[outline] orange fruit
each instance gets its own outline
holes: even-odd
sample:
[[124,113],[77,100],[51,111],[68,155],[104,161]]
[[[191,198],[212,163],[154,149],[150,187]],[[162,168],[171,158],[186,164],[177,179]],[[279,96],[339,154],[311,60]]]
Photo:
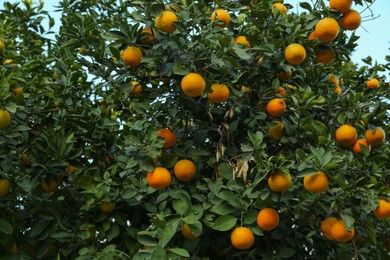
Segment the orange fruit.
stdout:
[[232,246],[238,249],[242,249],[241,250],[250,248],[253,245],[254,241],[254,235],[252,231],[249,228],[245,227],[236,227],[231,234],[231,242]]
[[307,191],[312,192],[318,193],[326,191],[328,187],[328,183],[329,183],[327,175],[323,172],[321,171],[319,171],[315,173],[310,175],[305,176],[303,181],[304,185],[304,187]]
[[286,111],[286,105],[284,101],[282,99],[278,98],[274,98],[268,102],[266,109],[268,114],[274,117],[281,117]]
[[241,87],[241,91],[244,91],[249,94],[249,92],[250,94],[252,90],[250,90],[252,89],[243,85]]
[[163,128],[157,131],[157,136],[164,138],[165,138],[165,141],[163,145],[163,148],[168,148],[172,147],[175,143],[176,142],[176,138],[175,134],[169,129],[167,128]]
[[230,92],[228,87],[224,84],[213,84],[211,87],[212,92],[208,94],[208,96],[211,101],[215,103],[221,103],[227,101],[230,95]]
[[339,86],[339,81],[337,77],[335,75],[331,74],[329,76],[329,80],[333,82],[336,86]]
[[143,56],[141,49],[137,47],[133,46],[129,46],[121,53],[122,59],[127,66],[132,67],[138,67],[141,63]]
[[147,28],[142,29],[141,34],[142,39],[139,41],[143,44],[148,45],[152,45],[155,37],[155,31],[149,27],[145,27]]
[[190,240],[194,240],[195,239],[199,237],[197,236],[195,236],[192,231],[188,224],[184,223],[181,228],[181,232],[184,237]]
[[287,191],[290,187],[292,183],[292,181],[290,173],[285,174],[285,173],[278,171],[273,173],[272,174],[268,180],[268,184],[271,190],[277,192],[283,192]]
[[278,70],[276,73],[277,78],[280,80],[285,81],[289,80],[292,76],[292,72],[291,68],[287,68],[286,70],[282,69]]
[[273,9],[271,10],[274,15],[275,9],[279,9],[277,10],[282,14],[287,14],[288,10],[287,10],[286,6],[281,3],[274,3],[271,8]]
[[347,231],[345,222],[342,220],[337,220],[332,226],[330,230],[330,234],[333,239],[338,242],[346,242],[352,239],[353,238],[355,231],[353,226],[351,231]]
[[344,13],[350,10],[352,5],[352,0],[330,0],[330,2],[329,4],[331,9],[338,10],[342,13]]
[[345,147],[349,147],[353,145],[356,142],[357,138],[357,132],[355,128],[349,125],[341,125],[336,131],[335,137],[337,142],[342,146]]
[[289,45],[288,45],[286,49],[285,50],[285,58],[289,64],[298,65],[300,64],[305,60],[306,56],[306,51],[304,47],[300,44],[294,43]]
[[147,176],[147,184],[151,187],[158,190],[164,189],[170,185],[171,181],[171,176],[169,171],[165,168],[161,167],[158,167],[153,170],[153,171],[148,173]]
[[[228,26],[230,22],[230,16],[228,12],[222,9],[217,9],[212,13],[211,18],[212,21],[215,22],[214,25],[218,27],[224,28]],[[215,21],[215,19],[217,19],[216,23]]]
[[116,203],[114,202],[110,202],[102,201],[99,206],[100,211],[103,213],[108,214],[114,211],[116,207]]
[[161,15],[155,18],[155,25],[158,30],[162,32],[169,33],[171,33],[175,31],[176,29],[176,25],[173,23],[178,21],[178,18],[174,12],[170,11],[163,11]]
[[341,16],[340,23],[341,27],[347,30],[355,30],[361,25],[361,21],[362,21],[360,13],[354,10],[350,10],[346,12],[345,12],[342,17]]
[[74,173],[77,169],[78,168],[72,165],[68,165],[66,168],[66,171],[71,174],[72,173]]
[[204,78],[200,75],[196,73],[190,73],[183,77],[183,78],[181,82],[181,87],[186,96],[192,97],[196,97],[202,94],[205,88],[206,83],[205,82]]
[[369,144],[366,139],[358,139],[354,144],[352,148],[353,152],[358,153],[362,153],[362,149],[361,149],[360,145],[362,145],[368,149],[369,152],[371,150],[371,146]]
[[7,110],[1,109],[0,110],[0,130],[6,129],[10,124],[11,122],[11,118],[10,114]]
[[390,204],[389,200],[380,198],[378,202],[378,204],[377,208],[373,211],[374,215],[381,219],[386,219],[390,217]]
[[375,78],[373,78],[367,81],[366,82],[366,87],[371,89],[378,88],[379,86],[379,81]]
[[308,40],[313,40],[317,39],[317,36],[315,31],[314,31],[310,33],[308,37]]
[[285,97],[286,95],[286,90],[282,87],[278,87],[275,91],[275,93],[281,95],[279,96]]
[[174,173],[177,179],[181,181],[186,182],[192,180],[196,173],[196,167],[194,163],[192,161],[188,160],[181,160],[177,162],[174,167]]
[[381,144],[385,139],[385,134],[384,130],[380,127],[376,127],[375,130],[376,131],[371,131],[371,129],[367,129],[366,133],[365,134],[366,140],[367,140],[369,144],[376,146]]
[[6,179],[0,179],[0,197],[4,197],[4,196],[8,195],[11,189],[11,183]]
[[132,95],[139,96],[142,90],[142,86],[137,82],[136,81],[132,81],[132,87],[130,91],[130,95]]
[[15,95],[19,95],[23,93],[23,89],[20,87],[16,87],[18,88],[12,88],[10,91]]
[[315,63],[329,64],[333,60],[334,56],[334,51],[330,49],[323,49],[316,52]]
[[80,47],[78,50],[78,51],[81,55],[85,55],[88,54],[87,48],[86,50],[84,47]]
[[331,18],[323,18],[316,24],[315,28],[315,32],[317,37],[320,41],[327,42],[333,41],[337,36],[339,32],[339,27],[338,23],[335,19]]
[[235,44],[240,44],[244,45],[249,48],[252,46],[250,44],[247,40],[245,36],[239,36],[235,37],[235,38],[233,42]]
[[3,41],[4,40],[0,39],[0,57],[1,55],[4,51],[5,50],[5,46]]
[[55,180],[51,179],[52,180],[47,180],[44,178],[42,178],[41,181],[41,187],[45,192],[52,193],[57,191],[59,184],[59,179]]
[[269,231],[275,229],[279,224],[279,215],[277,211],[272,208],[263,208],[258,214],[257,219],[257,223],[261,230],[262,229],[264,231]]
[[274,126],[269,127],[268,132],[268,133],[272,139],[276,140],[280,140],[284,134],[285,126],[282,122],[278,120],[274,120],[272,123],[276,125]]
[[323,234],[327,239],[332,240],[333,240],[332,236],[330,231],[334,224],[336,223],[337,219],[333,217],[329,217],[322,221],[321,224],[320,228]]
[[340,95],[341,95],[342,91],[341,87],[337,86],[336,86],[333,91],[335,94]]

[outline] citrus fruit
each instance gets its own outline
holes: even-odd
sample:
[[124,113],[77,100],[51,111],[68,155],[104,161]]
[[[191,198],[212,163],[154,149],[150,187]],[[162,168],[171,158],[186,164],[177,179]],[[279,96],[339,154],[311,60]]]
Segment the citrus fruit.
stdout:
[[0,197],[4,197],[4,196],[8,195],[11,189],[11,183],[6,179],[0,179]]
[[353,238],[355,231],[353,226],[351,231],[347,231],[345,222],[342,220],[337,220],[332,226],[330,230],[330,234],[333,239],[338,242],[346,242],[352,239]]
[[376,127],[374,131],[370,130],[372,129],[367,129],[365,135],[367,142],[372,145],[376,146],[382,144],[385,139],[385,134],[384,130],[380,127]]
[[103,213],[109,214],[110,213],[114,211],[116,207],[116,203],[114,202],[112,202],[102,201],[99,206],[100,211]]
[[271,208],[263,208],[258,214],[257,219],[257,223],[261,230],[262,229],[264,231],[269,231],[275,229],[279,224],[279,215],[277,211],[275,209]]
[[312,192],[318,193],[326,191],[328,187],[328,179],[327,175],[323,172],[321,171],[319,171],[315,173],[310,175],[305,176],[303,181],[304,183],[304,187],[307,191]]
[[371,89],[378,88],[379,86],[379,81],[375,78],[373,78],[369,80],[366,83],[366,87]]
[[381,219],[386,219],[390,217],[390,202],[386,199],[379,198],[378,204],[377,208],[373,211],[374,215]]
[[181,228],[181,232],[184,237],[190,240],[192,240],[198,238],[198,236],[195,236],[192,231],[192,230],[189,226],[188,224],[184,223]]
[[331,18],[323,18],[316,24],[315,29],[315,33],[319,41],[328,42],[335,40],[339,32],[339,27],[338,23],[335,19]]
[[163,148],[168,148],[172,147],[175,143],[176,142],[176,138],[175,134],[169,129],[167,128],[163,128],[157,131],[157,136],[161,137],[165,139],[165,141],[163,145]]
[[142,90],[142,86],[137,82],[136,81],[132,81],[132,87],[130,91],[130,95],[132,95],[139,96]]
[[175,31],[176,29],[176,25],[173,23],[178,21],[178,18],[174,12],[170,11],[163,11],[161,15],[155,18],[155,25],[158,30],[162,32],[169,33],[171,33]]
[[152,171],[147,174],[147,184],[151,187],[158,190],[164,189],[170,185],[171,181],[171,176],[169,171],[165,168],[161,167],[157,167]]
[[128,46],[122,53],[122,59],[127,66],[132,67],[138,67],[141,63],[143,56],[141,49],[137,47],[133,46]]
[[174,173],[177,179],[184,182],[190,181],[195,176],[196,172],[196,167],[194,163],[192,161],[183,159],[177,162],[174,167]]
[[143,29],[142,29],[141,33],[141,37],[142,37],[140,41],[143,44],[148,45],[152,45],[155,37],[155,32],[152,28],[148,27],[147,27]]
[[[228,26],[230,22],[230,16],[228,12],[222,9],[217,9],[212,13],[211,18],[212,21],[216,23],[213,24],[218,27],[224,28]],[[216,20],[217,18],[217,22]]]
[[286,96],[286,92],[285,88],[281,87],[278,87],[275,91],[275,93],[281,96],[281,97],[285,97]]
[[320,228],[323,234],[327,239],[332,240],[333,240],[332,236],[330,231],[334,223],[336,223],[337,219],[333,217],[329,217],[322,221],[321,224]]
[[341,16],[340,23],[341,27],[345,29],[346,30],[355,30],[361,25],[361,21],[362,21],[360,13],[354,10],[350,10],[346,12],[345,12],[342,17]]
[[285,81],[289,80],[292,76],[292,69],[290,68],[286,68],[288,69],[281,69],[276,72],[276,75],[279,80]]
[[281,117],[286,111],[286,105],[284,101],[282,99],[278,98],[274,98],[268,102],[266,109],[269,115],[273,116],[274,117]]
[[253,233],[249,228],[245,227],[236,227],[231,234],[231,242],[232,246],[238,249],[242,249],[241,250],[250,248],[253,245],[254,241],[254,237]]
[[44,178],[42,179],[41,180],[41,187],[45,192],[52,193],[57,191],[59,185],[59,181],[57,177],[57,180],[52,179],[50,180],[46,180],[48,179]]
[[10,124],[11,122],[11,118],[10,114],[7,110],[1,109],[0,110],[0,130],[6,129]]
[[211,101],[215,103],[221,103],[227,101],[230,95],[230,92],[228,87],[224,84],[213,84],[211,87],[212,92],[208,94],[208,96]]
[[289,64],[298,65],[300,64],[305,60],[306,56],[306,51],[304,47],[300,44],[294,43],[289,45],[288,45],[286,49],[285,50],[285,58]]
[[354,143],[352,148],[353,152],[358,153],[362,153],[362,148],[359,146],[362,145],[368,149],[369,152],[371,148],[371,147],[367,141],[366,139],[359,139]]
[[315,62],[318,63],[327,64],[331,63],[334,57],[334,53],[333,50],[329,49],[323,49],[316,52]]
[[337,10],[341,12],[342,13],[344,13],[350,10],[352,5],[352,0],[330,0],[330,2],[329,4],[331,9]]
[[281,3],[274,3],[271,8],[272,8],[272,13],[274,13],[276,8],[277,10],[278,8],[278,11],[282,14],[287,14],[288,10],[287,10],[286,6]]
[[335,137],[337,142],[342,146],[345,147],[349,147],[353,145],[356,142],[357,138],[357,132],[355,128],[349,125],[341,125],[336,131]]
[[249,48],[251,47],[250,43],[247,40],[245,36],[239,36],[235,37],[235,38],[233,42],[235,44],[241,44]]
[[269,127],[268,132],[268,133],[272,139],[276,140],[280,140],[284,134],[285,127],[284,123],[283,123],[279,120],[274,120],[273,122],[274,126]]
[[187,96],[192,97],[196,97],[202,94],[205,88],[206,83],[205,82],[204,78],[200,75],[196,73],[190,73],[183,77],[183,78],[181,82],[181,87],[183,91]]
[[268,180],[268,184],[271,190],[277,192],[283,192],[287,191],[290,187],[292,183],[292,179],[290,173],[285,174],[285,173],[278,171],[273,173],[272,174]]

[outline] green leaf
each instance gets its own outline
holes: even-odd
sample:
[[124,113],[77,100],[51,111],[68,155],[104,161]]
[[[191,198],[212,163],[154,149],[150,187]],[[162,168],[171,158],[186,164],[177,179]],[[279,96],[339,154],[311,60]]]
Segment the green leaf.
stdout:
[[151,258],[152,259],[159,259],[163,260],[168,258],[167,257],[164,248],[163,250],[163,246],[157,245],[156,246],[153,251]]
[[184,257],[190,257],[190,256],[187,250],[182,248],[169,248],[168,250],[173,253],[179,256]]
[[344,220],[348,231],[351,231],[352,227],[355,222],[355,219],[353,217],[346,214],[342,214],[344,213],[340,214],[342,220]]
[[211,227],[215,230],[222,231],[227,231],[231,229],[235,226],[237,222],[237,218],[231,215],[224,215],[219,217],[218,217],[215,221],[213,226]]
[[313,168],[308,168],[301,170],[297,175],[298,178],[304,177],[310,175],[311,175],[317,172],[317,170]]
[[165,228],[159,234],[159,245],[164,248],[168,244],[171,239],[175,234],[179,223],[179,219],[175,219],[177,220],[173,221],[165,226]]
[[6,220],[4,219],[0,219],[0,232],[7,234],[12,234],[13,230],[13,228],[11,224]]
[[181,215],[187,215],[191,208],[191,204],[187,203],[189,202],[182,199],[178,199],[173,201],[173,207],[177,213],[179,213]]
[[142,244],[148,246],[153,246],[157,244],[157,242],[152,235],[151,232],[143,231],[139,232],[138,232],[137,236],[137,240]]
[[256,222],[258,214],[258,211],[256,210],[251,210],[246,212],[245,212],[243,216],[243,224],[250,225]]

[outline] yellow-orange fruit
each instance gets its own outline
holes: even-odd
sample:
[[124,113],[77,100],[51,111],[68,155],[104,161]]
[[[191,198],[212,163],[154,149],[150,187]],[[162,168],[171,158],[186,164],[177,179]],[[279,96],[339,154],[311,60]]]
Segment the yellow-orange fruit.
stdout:
[[331,9],[338,10],[342,13],[344,13],[350,10],[352,5],[352,0],[330,0],[329,4]]
[[333,226],[338,220],[335,218],[333,217],[329,217],[322,221],[321,224],[320,228],[323,234],[327,239],[332,240],[333,240],[332,236],[330,231]]
[[169,129],[167,128],[163,128],[157,131],[157,136],[159,136],[166,139],[163,145],[163,148],[168,148],[172,147],[175,143],[176,142],[176,138],[175,134]]
[[318,22],[315,27],[315,32],[317,37],[320,41],[327,42],[333,41],[337,36],[339,32],[339,27],[338,23],[335,19],[331,18],[324,18]]
[[211,87],[212,92],[208,94],[208,96],[211,101],[215,103],[221,103],[227,101],[230,95],[230,92],[228,87],[224,84],[213,84]]
[[251,47],[250,43],[247,40],[245,36],[239,36],[235,37],[235,38],[233,42],[235,44],[241,44],[249,48]]
[[306,51],[304,47],[300,44],[295,43],[288,45],[286,49],[285,50],[285,58],[287,62],[294,65],[298,65],[302,63],[305,60],[306,56]]
[[0,179],[0,197],[4,197],[4,196],[8,195],[11,189],[11,183],[6,179]]
[[191,229],[188,224],[184,223],[181,228],[181,232],[182,234],[186,239],[193,240],[199,237],[195,235],[194,235]]
[[330,230],[331,237],[336,241],[339,242],[346,242],[352,239],[354,235],[355,231],[353,226],[351,231],[347,231],[345,222],[342,220],[337,220],[332,226]]
[[165,168],[161,167],[158,167],[153,170],[153,171],[148,173],[147,176],[147,184],[151,187],[158,190],[164,189],[170,185],[171,181],[171,176],[169,171]]
[[130,95],[132,95],[139,96],[142,90],[142,86],[137,82],[136,81],[132,81],[132,87],[130,91]]
[[376,127],[375,130],[376,131],[371,131],[371,129],[367,129],[366,133],[365,134],[366,140],[367,140],[369,144],[376,146],[382,144],[385,139],[385,134],[384,130],[380,127]]
[[308,37],[308,40],[313,40],[317,39],[316,32],[314,31],[310,33]]
[[242,249],[241,250],[250,248],[253,245],[254,241],[254,237],[253,233],[249,228],[245,227],[238,227],[234,229],[234,230],[231,234],[231,242],[232,246],[238,249]]
[[196,167],[194,163],[192,161],[183,159],[177,162],[174,167],[174,173],[177,179],[184,182],[187,182],[193,179],[196,173]]
[[316,52],[315,62],[318,63],[327,64],[331,63],[334,57],[334,51],[330,49],[323,49]]
[[336,140],[341,146],[345,147],[349,147],[353,145],[356,142],[357,138],[357,132],[355,128],[349,125],[342,125],[336,130],[336,134],[335,136]]
[[59,184],[59,180],[45,180],[44,177],[41,181],[41,187],[45,192],[52,193],[57,191]]
[[371,150],[371,146],[370,145],[367,141],[366,139],[358,139],[354,144],[352,148],[353,152],[358,153],[362,153],[362,149],[361,149],[360,145],[362,145],[368,149],[369,152]]
[[141,34],[142,37],[141,42],[142,44],[151,45],[153,44],[154,39],[155,35],[155,31],[149,27],[142,29]]
[[328,187],[328,183],[329,183],[327,175],[324,172],[320,171],[313,174],[305,176],[303,181],[304,185],[304,187],[307,191],[312,192],[318,193],[326,191]]
[[361,24],[361,18],[360,13],[354,10],[350,10],[343,14],[343,15],[341,19],[340,18],[340,23],[341,27],[347,30],[356,30]]
[[390,217],[390,202],[386,199],[379,198],[378,204],[377,208],[373,211],[374,215],[381,219],[386,219]]
[[271,208],[263,208],[258,214],[257,219],[257,223],[260,228],[264,231],[269,231],[275,229],[279,224],[279,215],[277,211],[275,209]]
[[163,11],[161,15],[155,18],[155,25],[158,30],[162,32],[169,33],[171,33],[175,31],[176,29],[176,25],[173,23],[178,21],[178,18],[174,12],[170,11]]
[[[212,13],[211,18],[212,21],[215,22],[214,25],[218,27],[224,28],[228,26],[230,22],[230,16],[228,12],[222,9],[217,9]],[[215,19],[217,19],[216,23],[215,21]]]
[[202,94],[205,88],[206,84],[204,78],[200,75],[196,73],[190,73],[183,77],[183,78],[181,82],[181,87],[186,96],[192,97],[196,97]]
[[286,70],[282,69],[278,70],[276,73],[277,78],[280,80],[285,81],[289,80],[292,76],[292,72],[291,68],[287,68]]
[[285,124],[278,120],[274,120],[273,123],[273,124],[277,124],[275,126],[271,126],[268,130],[268,133],[272,139],[276,140],[280,140],[283,136],[285,131]]
[[266,109],[269,115],[273,116],[274,117],[281,117],[286,111],[286,105],[284,101],[282,99],[278,98],[274,98],[268,102]]
[[366,87],[371,89],[378,88],[379,86],[379,81],[375,78],[373,78],[369,80],[366,83]]
[[0,130],[6,129],[10,124],[11,122],[11,118],[10,114],[7,110],[1,109],[0,110]]
[[141,49],[137,47],[133,46],[128,46],[122,53],[122,59],[127,66],[132,67],[138,67],[141,63],[143,56]]
[[110,202],[102,201],[99,206],[100,211],[103,213],[109,214],[110,213],[114,211],[116,207],[116,203],[112,202]]
[[292,183],[292,179],[290,173],[284,174],[286,173],[281,172],[277,171],[279,172],[275,172],[269,177],[268,182],[268,184],[271,190],[277,192],[283,192],[287,191],[290,187]]
[[272,6],[272,13],[275,13],[275,8],[279,10],[278,11],[282,14],[287,14],[288,10],[285,5],[284,5],[281,3],[274,3]]

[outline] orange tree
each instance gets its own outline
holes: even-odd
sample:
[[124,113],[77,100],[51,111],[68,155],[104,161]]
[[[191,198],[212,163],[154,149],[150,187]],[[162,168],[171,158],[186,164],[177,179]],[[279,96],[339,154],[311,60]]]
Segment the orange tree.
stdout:
[[8,259],[127,259],[215,259],[344,258],[388,258],[390,216],[389,193],[390,152],[386,134],[389,130],[388,98],[390,90],[384,75],[390,68],[390,64],[377,64],[367,57],[360,68],[349,59],[358,43],[358,35],[348,32],[360,26],[360,16],[349,9],[373,2],[360,0],[301,2],[302,13],[296,13],[291,5],[266,1],[88,1],[64,0],[58,3],[62,24],[58,31],[51,32],[54,20],[41,5],[26,0],[18,4],[5,3],[0,12],[0,141],[0,255]]

